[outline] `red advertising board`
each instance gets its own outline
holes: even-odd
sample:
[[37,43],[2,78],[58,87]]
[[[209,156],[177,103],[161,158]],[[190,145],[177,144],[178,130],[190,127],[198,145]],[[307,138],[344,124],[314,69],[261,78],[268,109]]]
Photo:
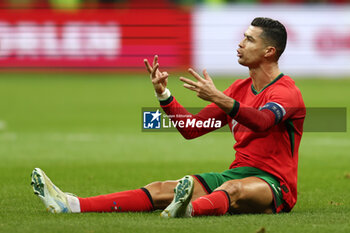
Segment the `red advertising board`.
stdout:
[[0,9],[0,69],[37,69],[47,68],[52,69],[70,69],[127,70],[143,69],[143,58],[151,58],[155,53],[160,56],[162,66],[169,69],[173,68],[188,67],[190,63],[191,46],[190,39],[190,13],[177,8],[152,8],[146,9],[142,8],[128,9],[84,9],[65,11],[60,10],[40,9]]

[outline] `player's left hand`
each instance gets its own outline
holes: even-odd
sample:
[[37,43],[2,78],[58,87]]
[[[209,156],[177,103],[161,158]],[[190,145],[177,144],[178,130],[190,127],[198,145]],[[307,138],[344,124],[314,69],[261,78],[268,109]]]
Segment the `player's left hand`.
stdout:
[[197,96],[204,100],[208,101],[213,102],[214,99],[220,91],[216,88],[212,80],[209,75],[205,69],[203,71],[204,78],[203,78],[191,68],[189,68],[189,72],[192,76],[196,78],[197,82],[191,80],[184,77],[180,77],[180,80],[184,82],[184,87],[193,91],[197,92]]

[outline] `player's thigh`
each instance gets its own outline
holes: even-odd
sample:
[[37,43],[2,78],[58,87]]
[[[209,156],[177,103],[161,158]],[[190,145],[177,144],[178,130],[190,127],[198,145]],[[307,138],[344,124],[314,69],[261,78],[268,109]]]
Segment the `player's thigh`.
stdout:
[[261,179],[256,177],[248,177],[241,179],[235,180],[231,180],[224,183],[224,184],[217,188],[217,190],[225,190],[229,195],[231,200],[230,207],[230,212],[235,213],[273,213],[273,194],[271,189],[268,183]]
[[198,180],[194,178],[194,189],[191,201],[193,201],[200,197],[208,194],[204,187],[202,185]]

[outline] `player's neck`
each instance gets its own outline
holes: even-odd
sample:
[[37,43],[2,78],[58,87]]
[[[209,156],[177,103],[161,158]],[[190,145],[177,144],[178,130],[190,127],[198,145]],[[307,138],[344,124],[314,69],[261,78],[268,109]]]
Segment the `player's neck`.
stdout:
[[250,76],[252,79],[253,85],[256,91],[260,91],[267,85],[275,79],[281,72],[279,69],[277,64],[269,64],[271,65],[262,66],[255,68],[249,68]]

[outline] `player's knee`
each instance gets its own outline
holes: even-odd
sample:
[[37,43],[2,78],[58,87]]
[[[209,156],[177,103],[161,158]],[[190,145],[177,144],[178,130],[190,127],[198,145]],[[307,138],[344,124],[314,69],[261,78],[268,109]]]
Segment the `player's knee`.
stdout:
[[157,197],[161,192],[161,188],[163,184],[162,183],[164,182],[157,181],[155,182],[153,182],[145,186],[144,188],[146,188],[149,192],[153,199],[156,199]]
[[231,180],[224,183],[224,184],[217,188],[217,190],[222,190],[226,191],[229,195],[231,199],[231,201],[236,201],[242,196],[243,186],[241,182],[236,180]]
[[172,200],[174,187],[176,186],[176,181],[162,181],[164,182],[157,181],[145,186],[145,187],[149,192],[152,198],[153,203],[154,205],[154,209],[163,209],[167,206],[169,205]]
[[171,196],[173,193],[174,185],[174,181],[156,181],[145,186],[145,187],[149,192],[153,199],[159,199],[160,197],[160,195],[163,199],[165,197],[163,196],[169,193]]

